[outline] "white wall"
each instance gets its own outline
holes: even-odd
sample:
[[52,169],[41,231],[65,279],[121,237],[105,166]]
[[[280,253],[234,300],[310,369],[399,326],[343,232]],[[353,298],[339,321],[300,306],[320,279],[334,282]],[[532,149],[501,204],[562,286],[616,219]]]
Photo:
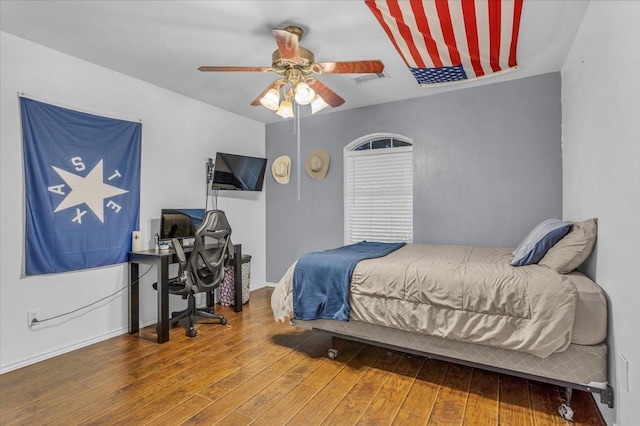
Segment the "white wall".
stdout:
[[[614,412],[603,410],[608,420],[620,425],[636,425],[640,416],[640,334],[637,326],[640,297],[640,281],[638,277],[638,266],[640,259],[640,81],[638,77],[640,40],[640,2],[629,1],[617,2],[592,1],[588,9],[562,72],[563,120],[563,159],[564,163],[563,208],[565,218],[573,221],[595,216],[600,220],[596,250],[584,269],[607,292],[610,308],[609,329],[610,367],[610,379],[615,389],[616,407]],[[629,384],[627,390],[624,364],[620,359],[623,354],[629,361]]]
[[[32,329],[27,328],[26,312],[39,307],[42,319],[78,308],[110,294],[125,286],[128,280],[126,264],[68,273],[23,277],[24,217],[24,182],[18,91],[64,106],[111,117],[142,120],[142,165],[140,226],[146,248],[159,223],[159,214],[162,207],[205,207],[205,161],[219,151],[261,156],[265,153],[265,125],[253,121],[5,33],[1,31],[0,82],[1,104],[0,159],[1,163],[0,258],[0,371],[5,372],[75,348],[125,332],[127,328],[127,295],[125,291],[92,308]],[[265,193],[220,194],[217,206],[226,211],[233,229],[233,240],[243,244],[243,252],[252,254],[252,288],[261,287],[265,281]],[[155,270],[141,280],[141,320],[145,325],[156,321],[155,292],[151,287]],[[172,309],[185,304],[180,298],[171,298]],[[141,266],[141,274],[147,267]]]

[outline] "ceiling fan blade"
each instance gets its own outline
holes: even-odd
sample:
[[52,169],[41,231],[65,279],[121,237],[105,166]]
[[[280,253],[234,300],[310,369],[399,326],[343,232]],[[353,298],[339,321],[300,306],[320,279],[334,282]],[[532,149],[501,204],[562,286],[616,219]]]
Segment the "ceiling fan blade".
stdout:
[[321,96],[326,103],[332,107],[337,107],[345,103],[345,100],[324,84],[320,81],[316,79],[308,79],[314,81],[308,81],[308,82],[317,94]]
[[312,72],[319,74],[366,73],[381,73],[384,69],[384,64],[379,60],[361,60],[359,61],[326,62],[314,63],[312,67]]
[[260,100],[264,97],[264,96],[270,89],[275,88],[279,85],[280,81],[276,80],[265,89],[257,98],[252,101],[251,105],[254,106],[260,106],[261,104]]
[[238,72],[236,71],[253,72],[263,72],[267,71],[267,67],[260,67],[238,66],[202,66],[197,69],[203,72],[226,72],[231,71]]
[[280,29],[274,28],[272,32],[274,36],[280,52],[282,59],[295,60],[299,59],[299,39],[297,35],[288,31],[284,29]]

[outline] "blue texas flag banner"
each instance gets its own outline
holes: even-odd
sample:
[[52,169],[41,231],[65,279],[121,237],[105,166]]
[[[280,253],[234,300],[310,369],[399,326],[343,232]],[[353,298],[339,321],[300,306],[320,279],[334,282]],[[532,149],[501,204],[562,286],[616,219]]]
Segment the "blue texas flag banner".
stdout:
[[140,174],[141,154],[141,123],[112,119],[66,109],[21,97],[21,114],[23,135],[26,203],[25,274],[29,275],[69,271],[126,262],[131,246],[131,233],[139,227]]

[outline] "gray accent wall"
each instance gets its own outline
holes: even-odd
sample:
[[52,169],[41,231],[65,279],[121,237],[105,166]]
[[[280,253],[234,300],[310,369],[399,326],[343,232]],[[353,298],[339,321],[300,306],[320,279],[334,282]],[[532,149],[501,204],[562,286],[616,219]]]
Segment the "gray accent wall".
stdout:
[[[300,123],[301,163],[297,161],[295,122],[291,119],[266,126],[266,154],[269,161],[269,172],[266,178],[266,231],[267,281],[277,282],[293,262],[304,253],[338,247],[343,244],[343,148],[355,139],[374,133],[393,133],[405,136],[414,141],[414,243],[458,244],[515,247],[537,223],[550,217],[562,218],[561,83],[560,72],[531,77],[408,100],[301,118]],[[327,149],[332,157],[326,180],[313,180],[305,173],[304,160],[311,151],[320,148]],[[281,154],[292,157],[292,172],[289,185],[278,184],[270,174],[271,163]],[[381,90],[380,81],[367,86],[362,86],[362,90]],[[300,167],[300,198],[298,202],[298,167]]]

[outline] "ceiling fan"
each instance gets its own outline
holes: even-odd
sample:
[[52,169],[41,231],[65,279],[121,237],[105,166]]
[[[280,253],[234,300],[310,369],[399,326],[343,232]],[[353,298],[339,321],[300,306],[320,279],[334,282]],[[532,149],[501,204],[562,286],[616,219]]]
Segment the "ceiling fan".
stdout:
[[272,32],[275,38],[278,48],[272,55],[272,65],[268,67],[236,66],[200,66],[199,70],[205,72],[227,72],[231,71],[250,72],[273,72],[282,76],[266,88],[250,105],[256,106],[262,105],[283,117],[293,117],[293,100],[301,105],[311,104],[312,114],[327,106],[337,107],[343,104],[345,100],[312,75],[359,73],[382,73],[385,65],[379,60],[344,61],[338,62],[316,62],[313,52],[299,45],[304,30],[296,26],[288,26],[283,29],[274,28]]

